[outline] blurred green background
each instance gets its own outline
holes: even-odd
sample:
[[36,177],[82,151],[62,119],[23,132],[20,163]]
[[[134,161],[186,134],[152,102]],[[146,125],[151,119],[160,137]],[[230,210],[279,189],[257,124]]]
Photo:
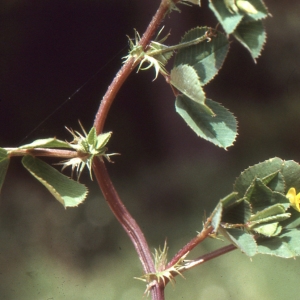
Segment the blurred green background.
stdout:
[[[120,196],[141,227],[152,249],[162,246],[167,238],[170,258],[202,228],[203,214],[211,212],[219,199],[231,192],[234,179],[248,166],[275,156],[300,161],[298,132],[300,125],[300,61],[299,57],[300,3],[265,1],[273,17],[265,21],[268,39],[264,50],[256,65],[245,49],[233,40],[229,55],[220,73],[205,89],[208,97],[221,103],[235,114],[239,123],[239,135],[235,144],[226,151],[196,137],[174,110],[174,96],[162,77],[153,82],[154,71],[133,73],[119,93],[107,121],[106,129],[114,132],[108,151],[121,153],[108,168]],[[78,118],[87,130],[91,125],[100,100],[121,64],[121,57],[126,55],[128,42],[126,35],[133,37],[135,27],[142,34],[158,6],[160,0],[92,0],[50,0],[31,1],[19,0],[2,0],[0,6],[0,144],[7,147],[27,143],[37,138],[56,136],[61,139],[71,139],[64,126],[79,130]],[[43,300],[83,299],[126,300],[142,299],[145,287],[143,283],[132,278],[143,275],[141,265],[128,238],[109,210],[95,182],[89,182],[88,171],[80,178],[91,190],[87,199],[79,208],[65,209],[21,167],[19,158],[12,160],[0,198],[0,299]],[[221,300],[234,299],[297,299],[299,294],[299,259],[283,259],[257,255],[251,260],[238,251],[233,251],[184,274],[186,280],[178,277],[175,289],[171,285],[166,288],[166,299]],[[166,44],[176,44],[187,29],[200,25],[216,26],[216,20],[204,2],[202,8],[181,6],[182,13],[175,12],[164,21],[166,34],[171,29],[171,36]],[[227,244],[221,241],[207,240],[193,251],[189,257],[196,257]],[[32,133],[27,135],[53,112],[55,113]],[[54,111],[70,97],[69,101]]]

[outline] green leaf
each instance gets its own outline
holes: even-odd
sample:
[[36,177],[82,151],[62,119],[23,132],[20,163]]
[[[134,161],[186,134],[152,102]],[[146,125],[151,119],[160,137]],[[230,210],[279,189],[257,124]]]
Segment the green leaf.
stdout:
[[290,258],[295,257],[295,254],[293,250],[289,247],[288,243],[287,243],[279,237],[272,237],[272,238],[261,240],[263,241],[258,241],[258,253],[263,254],[272,255],[284,258]]
[[201,6],[201,1],[199,0],[183,0],[184,2],[188,2],[196,5]]
[[[234,186],[234,191],[238,192],[238,197],[240,198],[244,197],[245,194],[249,187],[253,182],[254,178],[263,178],[281,170],[283,168],[284,162],[282,159],[276,157],[271,159],[270,159],[263,162],[250,167],[241,173],[241,174],[236,180]],[[285,181],[286,181],[285,175],[282,173],[284,177]]]
[[209,7],[215,15],[219,22],[222,26],[227,34],[231,34],[242,20],[244,15],[241,11],[237,11],[236,13],[231,13],[226,6],[224,2],[224,0],[210,0],[209,3]]
[[237,201],[237,197],[238,193],[237,192],[233,192],[231,193],[223,198],[223,199],[219,200],[222,202],[223,210],[225,207],[225,209],[230,206],[236,203]]
[[272,200],[273,194],[270,188],[269,188],[264,184],[260,178],[254,178],[253,182],[245,194],[245,196],[251,204],[255,207],[267,206],[267,205],[271,204]]
[[97,136],[95,127],[92,127],[88,134],[86,138],[86,140],[88,144],[93,146],[96,145]]
[[222,204],[220,201],[214,210],[210,217],[211,219],[211,224],[214,229],[215,232],[217,232],[221,221],[222,213]]
[[28,155],[23,157],[22,162],[24,166],[39,182],[43,184],[58,201],[65,207],[72,207],[77,206],[84,201],[88,193],[87,188],[83,185],[65,176],[58,171],[41,160]]
[[170,76],[170,80],[171,84],[177,88],[181,92],[190,99],[194,101],[200,105],[203,111],[204,111],[209,115],[213,117],[214,113],[205,103],[205,95],[202,89],[199,78],[196,72],[193,67],[186,65],[179,65],[171,70]]
[[72,149],[72,147],[66,142],[59,140],[55,138],[49,138],[45,139],[39,139],[29,144],[24,145],[18,148],[21,149],[25,149],[42,148],[67,148]]
[[10,160],[8,154],[8,153],[5,149],[1,148],[0,149],[0,193],[5,179],[5,178],[9,164]]
[[237,200],[236,202],[229,206],[223,209],[222,222],[228,223],[231,224],[243,224],[247,223],[250,218],[251,214],[251,207],[249,202],[244,198]]
[[104,147],[105,147],[109,140],[112,134],[112,132],[106,132],[108,133],[104,133],[97,136],[97,140],[95,148],[98,149],[98,150],[103,148]]
[[245,21],[261,20],[264,19],[270,15],[268,11],[266,6],[264,5],[263,1],[259,0],[248,0],[248,2],[249,2],[254,6],[257,11],[257,13],[253,14],[246,14],[244,18]]
[[262,182],[266,185],[273,191],[283,193],[285,192],[285,182],[284,177],[281,172],[277,171],[267,176],[262,179]]
[[281,172],[284,177],[284,178],[286,185],[286,192],[292,187],[294,187],[296,189],[297,193],[300,192],[300,165],[294,161],[290,160],[284,162],[284,165]]
[[229,111],[219,104],[209,99],[206,99],[206,103],[210,108],[217,115],[214,117],[210,116],[203,110],[202,106],[183,95],[179,95],[176,99],[175,106],[176,106],[176,110],[185,121],[192,130],[199,136],[209,141],[218,146],[226,149],[228,147],[232,145],[235,140],[237,133],[237,123],[235,118]]
[[253,215],[250,219],[249,221],[257,224],[262,223],[264,223],[272,221],[280,221],[284,220],[289,217],[290,217],[290,214],[285,214],[286,208],[286,207],[280,204],[274,204],[276,205],[269,206]]
[[219,228],[219,232],[233,244],[248,256],[251,257],[257,254],[257,247],[256,242],[252,235],[247,233],[244,231],[240,229],[234,229],[236,228],[230,229],[225,229],[220,226]]
[[266,34],[262,21],[257,20],[259,21],[247,22],[241,22],[238,27],[237,27],[233,33],[234,37],[249,51],[255,62],[256,62],[256,58],[260,57],[261,52],[266,41]]
[[300,256],[300,233],[299,229],[295,229],[293,230],[288,231],[285,233],[280,235],[281,239],[286,243],[287,243],[289,247],[293,252],[295,256]]
[[282,230],[282,226],[280,226],[278,222],[274,222],[276,223],[260,224],[256,225],[251,228],[251,229],[257,233],[265,236],[268,237],[276,236],[276,235],[280,234],[281,230]]
[[[212,31],[214,35],[211,37],[210,41],[208,40],[189,47],[179,49],[175,58],[174,65],[178,66],[182,64],[187,64],[193,67],[197,73],[200,78],[200,84],[204,85],[214,78],[214,77],[218,72],[222,65],[228,52],[229,47],[229,43],[227,37],[223,34],[216,31]],[[182,39],[181,43],[189,42],[203,36],[212,29],[205,27],[197,27],[187,32]]]

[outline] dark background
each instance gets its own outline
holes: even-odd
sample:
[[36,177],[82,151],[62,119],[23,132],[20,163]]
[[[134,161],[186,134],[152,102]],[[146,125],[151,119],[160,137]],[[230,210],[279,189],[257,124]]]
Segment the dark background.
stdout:
[[[122,153],[108,167],[119,194],[144,231],[151,248],[159,248],[167,237],[171,256],[201,229],[204,211],[211,212],[219,199],[231,192],[233,182],[240,172],[249,166],[275,156],[300,161],[298,130],[300,125],[300,63],[299,56],[300,4],[266,1],[273,16],[265,21],[268,38],[262,55],[255,65],[248,52],[233,40],[229,54],[219,75],[205,87],[206,95],[231,110],[239,121],[239,135],[235,144],[226,151],[198,138],[187,126],[174,109],[174,96],[162,77],[153,82],[154,70],[132,74],[119,93],[109,115],[105,129],[114,131],[108,151]],[[88,130],[93,123],[94,116],[102,97],[122,62],[121,58],[127,54],[128,38],[134,36],[134,28],[143,33],[159,5],[160,0],[91,0],[37,1],[1,0],[0,7],[0,142],[2,147],[11,147],[31,142],[35,139],[56,136],[61,139],[72,139],[64,126],[79,130],[78,119]],[[19,158],[12,160],[1,195],[0,212],[0,299],[142,299],[144,284],[131,278],[142,275],[142,269],[129,240],[119,224],[115,221],[95,183],[89,181],[88,171],[83,174],[81,181],[88,185],[90,193],[85,203],[76,208],[64,210],[21,166]],[[281,299],[288,297],[295,299],[299,293],[298,275],[299,261],[260,256],[254,257],[252,262],[237,250],[186,274],[187,281],[178,278],[175,292],[168,286],[166,299]],[[164,22],[166,34],[171,28],[171,36],[166,44],[177,44],[186,30],[199,25],[216,26],[216,20],[203,1],[202,9],[180,5],[181,13],[174,12]],[[208,240],[190,256],[203,254],[226,243]]]

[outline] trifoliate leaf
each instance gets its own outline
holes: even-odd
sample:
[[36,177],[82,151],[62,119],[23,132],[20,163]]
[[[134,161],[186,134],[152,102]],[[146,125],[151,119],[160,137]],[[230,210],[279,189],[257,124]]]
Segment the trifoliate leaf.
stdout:
[[210,116],[203,110],[203,106],[191,100],[187,96],[181,95],[176,98],[176,103],[175,103],[177,114],[178,112],[188,125],[197,135],[209,141],[218,146],[226,149],[228,147],[232,145],[235,140],[237,133],[237,123],[235,118],[229,111],[219,104],[209,99],[206,99],[206,105],[217,115],[214,117]]
[[77,206],[84,201],[86,197],[88,192],[86,187],[78,182],[70,179],[62,174],[58,171],[41,160],[28,155],[23,157],[22,162],[24,166],[39,182],[43,184],[56,199],[65,207],[72,207]]

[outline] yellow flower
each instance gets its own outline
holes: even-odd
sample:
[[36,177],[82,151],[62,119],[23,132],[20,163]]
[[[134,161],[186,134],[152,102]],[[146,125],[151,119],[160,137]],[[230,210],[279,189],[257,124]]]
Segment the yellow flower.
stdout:
[[290,188],[286,196],[288,199],[291,205],[296,211],[300,212],[300,194],[299,192],[296,196],[296,189],[292,187],[293,188]]

